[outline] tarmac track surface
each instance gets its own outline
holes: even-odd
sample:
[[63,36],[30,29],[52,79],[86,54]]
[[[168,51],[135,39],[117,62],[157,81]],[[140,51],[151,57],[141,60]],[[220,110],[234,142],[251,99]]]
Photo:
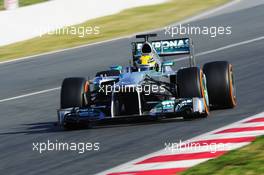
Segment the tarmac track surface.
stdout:
[[[264,85],[264,51],[263,47],[264,43],[264,29],[264,5],[263,1],[243,1],[206,19],[196,21],[191,25],[208,26],[232,26],[232,35],[213,38],[206,36],[193,36],[196,53],[204,53],[196,58],[200,66],[209,61],[220,60],[227,60],[233,64],[236,77],[238,102],[238,107],[231,110],[224,110],[212,111],[209,118],[186,121],[179,119],[155,123],[147,122],[129,122],[99,126],[94,129],[65,132],[58,129],[54,124],[57,118],[56,110],[59,106],[59,89],[18,99],[2,100],[8,98],[52,88],[59,86],[63,78],[71,76],[93,76],[97,71],[106,69],[113,64],[127,65],[129,56],[131,39],[123,39],[62,52],[41,56],[39,58],[0,64],[0,114],[1,118],[0,127],[0,170],[1,174],[89,174],[94,174],[117,165],[164,148],[164,142],[176,142],[180,140],[184,140],[220,127],[263,111],[264,107],[264,93],[263,89]],[[47,140],[54,142],[100,142],[100,151],[92,151],[82,154],[72,151],[53,151],[41,153],[32,150],[32,142],[47,142]],[[227,48],[209,53],[204,52],[227,46],[236,43]],[[175,62],[179,67],[186,64],[186,60]],[[258,40],[247,43],[240,42],[256,39]],[[159,37],[164,37],[162,30]]]

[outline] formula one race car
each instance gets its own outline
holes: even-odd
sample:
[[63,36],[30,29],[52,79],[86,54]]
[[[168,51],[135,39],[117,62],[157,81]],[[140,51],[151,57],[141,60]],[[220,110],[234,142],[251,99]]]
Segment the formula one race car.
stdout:
[[[125,68],[121,66],[113,66],[108,70],[98,72],[93,80],[88,80],[84,78],[68,78],[64,79],[61,89],[61,109],[58,110],[58,124],[66,129],[81,125],[88,125],[97,121],[120,119],[131,117],[136,118],[148,117],[153,119],[183,117],[183,118],[206,117],[209,115],[209,109],[228,108],[232,108],[236,106],[236,95],[235,84],[232,65],[225,61],[219,61],[206,63],[202,68],[196,66],[195,59],[193,55],[192,42],[190,38],[185,38],[153,41],[149,41],[150,36],[155,38],[156,34],[148,34],[144,35],[138,35],[135,37],[144,41],[132,43],[132,48],[133,56],[129,66]],[[172,56],[182,54],[189,54],[189,66],[176,70],[173,69],[174,62],[170,61],[163,61],[163,56]]]

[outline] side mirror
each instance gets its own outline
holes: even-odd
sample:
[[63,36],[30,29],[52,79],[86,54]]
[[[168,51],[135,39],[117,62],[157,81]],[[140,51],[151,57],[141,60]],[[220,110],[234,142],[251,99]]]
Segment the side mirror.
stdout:
[[165,73],[166,72],[171,70],[171,66],[175,65],[174,64],[174,62],[172,61],[166,61],[162,63],[161,68],[161,72]]
[[110,69],[112,70],[116,70],[120,71],[124,68],[120,65],[114,65],[116,66],[111,66]]
[[162,67],[171,66],[175,65],[174,64],[174,62],[172,61],[166,61],[162,63]]

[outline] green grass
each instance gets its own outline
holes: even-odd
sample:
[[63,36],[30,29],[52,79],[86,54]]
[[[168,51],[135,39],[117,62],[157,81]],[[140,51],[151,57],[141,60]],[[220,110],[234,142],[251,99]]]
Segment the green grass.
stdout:
[[[49,0],[19,0],[19,6],[25,6],[34,4],[47,1]],[[4,0],[0,0],[0,10],[4,10]]]
[[0,0],[0,10],[3,10],[4,8],[4,0]]
[[189,169],[185,172],[181,173],[181,175],[212,175],[210,174],[219,175],[264,175],[264,136],[260,137],[256,140],[256,141],[249,145],[245,147],[230,152],[216,159],[213,159],[201,164]]
[[119,37],[160,27],[168,25],[176,21],[178,21],[213,7],[218,6],[231,0],[171,0],[171,1],[161,4],[130,9],[122,11],[121,13],[109,16],[103,17],[88,21],[82,24],[76,26],[76,27],[80,26],[84,27],[91,26],[100,26],[100,35],[90,35],[86,37],[82,38],[78,37],[74,35],[46,35],[25,41],[17,43],[2,47],[0,47],[0,61],[31,55],[37,54],[50,51],[77,46],[85,44]]
[[34,4],[43,2],[48,1],[50,0],[19,0],[19,5],[21,6],[25,6]]

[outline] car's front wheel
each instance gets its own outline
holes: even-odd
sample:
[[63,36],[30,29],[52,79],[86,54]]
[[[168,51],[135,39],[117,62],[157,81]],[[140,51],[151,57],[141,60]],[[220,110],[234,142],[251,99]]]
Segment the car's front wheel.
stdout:
[[[189,98],[198,97],[203,99],[204,106],[205,110],[205,113],[201,114],[200,117],[207,117],[209,113],[209,103],[207,89],[206,83],[206,79],[201,69],[197,67],[191,67],[187,68],[181,69],[177,72],[177,87],[178,97],[181,98]],[[190,116],[186,116],[186,118],[188,117]]]
[[60,99],[61,109],[69,108],[74,107],[83,107],[87,105],[89,99],[86,98],[86,96],[89,91],[89,85],[88,81],[84,78],[75,77],[73,78],[67,78],[63,81],[61,89],[61,97]]

